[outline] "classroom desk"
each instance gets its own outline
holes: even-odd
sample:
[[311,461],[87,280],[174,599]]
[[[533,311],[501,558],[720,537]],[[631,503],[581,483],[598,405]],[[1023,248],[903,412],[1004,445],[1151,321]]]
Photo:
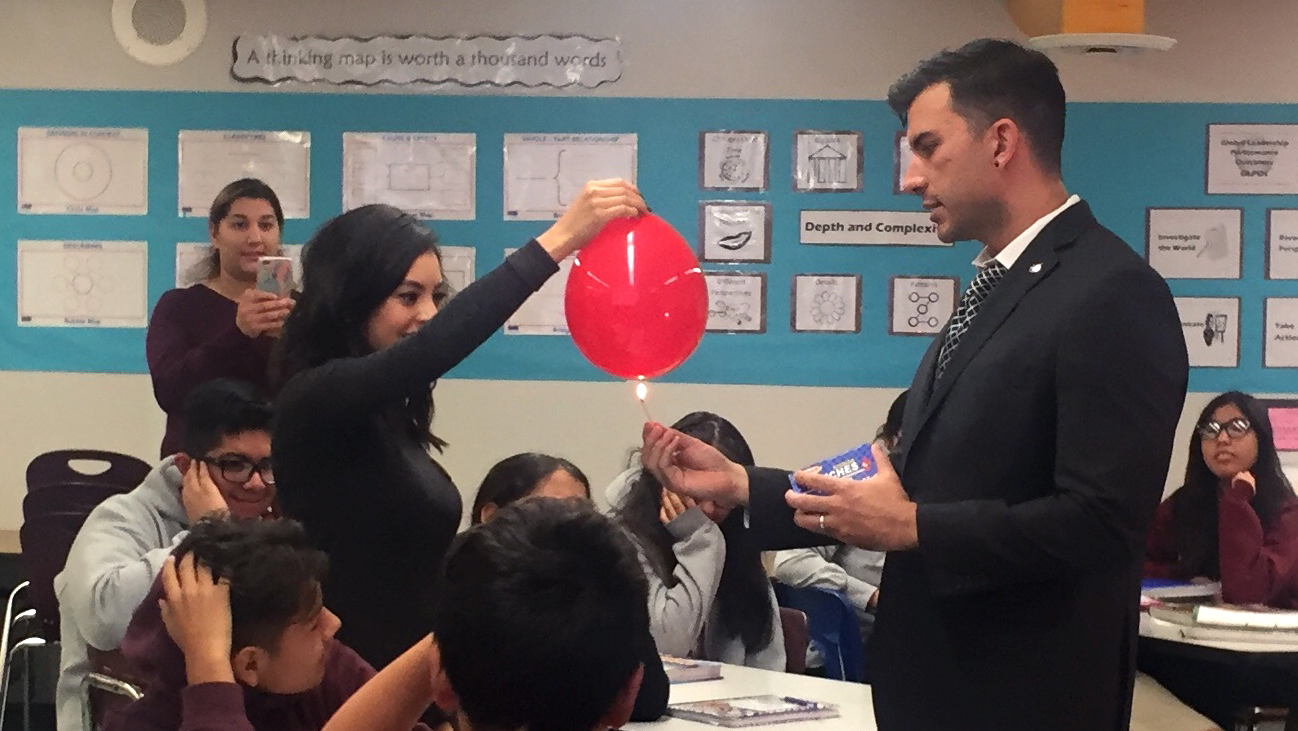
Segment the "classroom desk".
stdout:
[[1298,646],[1286,645],[1279,646],[1264,644],[1182,638],[1177,624],[1151,617],[1146,611],[1140,614],[1140,633],[1143,646],[1157,647],[1162,651],[1187,656],[1226,662],[1238,665],[1253,665],[1298,668]]
[[[669,702],[676,703],[768,694],[792,696],[837,704],[841,715],[837,718],[779,724],[767,727],[783,731],[874,731],[877,727],[873,716],[870,686],[861,684],[724,664],[721,679],[671,685]],[[630,723],[622,727],[627,731],[701,731],[714,726],[668,717],[658,722]]]

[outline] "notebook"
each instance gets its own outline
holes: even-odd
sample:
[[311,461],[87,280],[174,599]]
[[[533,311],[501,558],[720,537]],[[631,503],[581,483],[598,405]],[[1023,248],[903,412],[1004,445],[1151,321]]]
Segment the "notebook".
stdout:
[[668,715],[679,718],[723,727],[732,728],[838,717],[839,713],[836,705],[786,696],[766,695],[753,696],[675,704],[668,706]]

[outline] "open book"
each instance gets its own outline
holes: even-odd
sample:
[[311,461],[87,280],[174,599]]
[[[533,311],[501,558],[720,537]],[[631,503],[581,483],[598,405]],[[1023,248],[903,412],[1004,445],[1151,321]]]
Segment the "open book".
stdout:
[[668,706],[668,715],[684,719],[730,728],[837,717],[839,713],[836,705],[784,696],[761,695],[754,696],[676,704]]
[[662,655],[661,658],[664,670],[670,683],[676,684],[718,679],[722,678],[721,669],[721,663]]

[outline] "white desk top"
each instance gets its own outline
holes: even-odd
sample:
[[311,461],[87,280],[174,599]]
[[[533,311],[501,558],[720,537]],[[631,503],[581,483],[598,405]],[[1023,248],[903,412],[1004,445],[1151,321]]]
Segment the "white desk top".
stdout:
[[[770,728],[776,731],[874,731],[877,727],[873,716],[870,686],[861,684],[724,664],[721,679],[672,685],[670,691],[670,703],[676,703],[771,694],[832,703],[838,706],[841,717],[752,728]],[[718,727],[668,716],[659,722],[631,723],[623,727],[628,731],[699,731]]]
[[1258,653],[1298,653],[1298,647],[1291,645],[1278,645],[1266,643],[1254,643],[1231,641],[1208,640],[1184,637],[1180,625],[1153,617],[1142,611],[1140,615],[1139,633],[1142,637],[1165,640],[1203,647],[1237,652]]

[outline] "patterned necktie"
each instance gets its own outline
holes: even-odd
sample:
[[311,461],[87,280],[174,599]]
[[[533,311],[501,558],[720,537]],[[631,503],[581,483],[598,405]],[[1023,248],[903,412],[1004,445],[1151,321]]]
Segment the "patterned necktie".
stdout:
[[961,338],[980,309],[982,303],[995,288],[1007,271],[1006,267],[993,259],[989,264],[981,268],[962,297],[948,327],[938,358],[935,381],[941,378],[950,362]]

